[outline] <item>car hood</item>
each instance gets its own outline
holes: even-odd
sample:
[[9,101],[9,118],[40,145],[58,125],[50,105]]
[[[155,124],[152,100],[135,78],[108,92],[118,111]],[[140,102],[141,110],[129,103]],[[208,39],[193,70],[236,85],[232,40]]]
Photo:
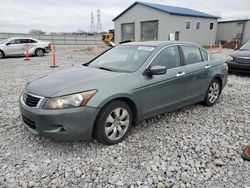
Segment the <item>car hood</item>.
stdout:
[[[75,88],[78,86],[91,85],[91,83],[104,80],[106,78],[117,76],[122,73],[108,71],[95,68],[87,67],[83,67],[79,68],[76,68],[68,70],[62,71],[57,72],[57,73],[41,77],[28,83],[26,87],[26,91],[32,94],[33,94],[45,97],[50,97],[64,90],[70,90],[70,88]],[[83,89],[76,92],[80,92],[86,89],[99,89],[97,88],[89,88],[79,87]],[[74,92],[76,91],[72,91],[72,93]]]
[[236,58],[248,58],[246,59],[250,58],[250,51],[248,50],[244,50],[242,51],[238,50],[236,51],[229,54],[229,55]]

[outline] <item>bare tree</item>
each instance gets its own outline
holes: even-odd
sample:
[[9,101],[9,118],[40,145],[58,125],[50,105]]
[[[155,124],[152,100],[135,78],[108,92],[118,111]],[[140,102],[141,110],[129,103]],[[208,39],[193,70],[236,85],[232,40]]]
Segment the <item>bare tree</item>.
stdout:
[[43,31],[38,29],[33,29],[28,33],[33,34],[44,34],[47,33]]

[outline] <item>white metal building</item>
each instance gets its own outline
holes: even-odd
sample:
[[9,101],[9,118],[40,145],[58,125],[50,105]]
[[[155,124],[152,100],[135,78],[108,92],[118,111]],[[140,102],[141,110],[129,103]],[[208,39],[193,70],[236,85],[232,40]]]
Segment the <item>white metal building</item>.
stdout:
[[215,43],[218,17],[205,13],[186,8],[170,6],[140,2],[135,2],[120,14],[113,19],[115,27],[115,42],[118,43],[122,41],[131,40],[136,41],[159,40],[177,40],[188,41],[197,43],[201,45],[210,45]]
[[241,20],[218,21],[218,26],[216,40],[218,41],[227,42],[234,41],[238,41],[242,43],[244,43],[250,40],[250,19],[245,19]]

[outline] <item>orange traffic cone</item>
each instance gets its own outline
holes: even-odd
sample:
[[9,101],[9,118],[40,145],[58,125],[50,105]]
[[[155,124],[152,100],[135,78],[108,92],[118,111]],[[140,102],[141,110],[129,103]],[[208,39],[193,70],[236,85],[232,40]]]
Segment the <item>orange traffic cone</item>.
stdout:
[[28,54],[28,50],[26,50],[26,56],[24,60],[27,61],[29,61],[30,60]]
[[219,43],[219,53],[223,52],[222,51],[222,46],[220,41]]
[[52,48],[52,65],[49,67],[54,68],[58,67],[56,64],[56,55],[55,51],[56,51],[55,45],[53,45]]
[[238,44],[236,42],[235,49],[238,49]]
[[213,52],[213,45],[210,45],[210,52]]

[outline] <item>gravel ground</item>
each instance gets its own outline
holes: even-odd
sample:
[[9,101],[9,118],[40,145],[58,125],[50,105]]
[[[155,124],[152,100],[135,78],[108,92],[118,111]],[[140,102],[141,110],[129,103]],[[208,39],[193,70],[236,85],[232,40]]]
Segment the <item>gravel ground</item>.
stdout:
[[[0,187],[157,187],[161,188],[168,187],[250,187],[250,162],[243,161],[241,157],[242,150],[250,141],[250,76],[229,75],[228,82],[218,102],[214,107],[205,107],[199,104],[181,109],[174,112],[160,115],[144,121],[132,129],[127,139],[118,145],[110,146],[104,146],[92,140],[88,142],[59,143],[49,139],[32,135],[26,130],[19,119],[18,99],[27,82],[43,74],[50,73],[57,70],[48,68],[51,62],[51,55],[40,58],[34,57],[28,62],[24,62],[23,58],[9,58],[0,60],[0,162]],[[60,47],[57,54],[59,69],[65,69],[78,66],[92,58],[96,54],[100,53],[105,47],[76,48],[72,47],[68,49]],[[216,56],[224,57],[225,53]]]

